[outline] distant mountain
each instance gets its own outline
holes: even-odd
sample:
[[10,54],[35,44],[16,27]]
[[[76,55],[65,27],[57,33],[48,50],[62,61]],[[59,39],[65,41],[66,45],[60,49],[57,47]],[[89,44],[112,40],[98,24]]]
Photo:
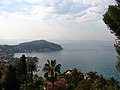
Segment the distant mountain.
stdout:
[[0,50],[4,51],[2,52],[11,53],[24,53],[35,52],[39,52],[54,51],[58,51],[63,49],[60,45],[50,42],[49,42],[45,40],[38,40],[29,42],[21,43],[18,45],[0,45]]

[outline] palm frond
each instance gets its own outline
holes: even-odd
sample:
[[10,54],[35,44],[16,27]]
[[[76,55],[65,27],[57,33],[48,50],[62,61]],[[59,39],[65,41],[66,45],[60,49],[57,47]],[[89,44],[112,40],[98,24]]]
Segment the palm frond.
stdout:
[[45,73],[44,76],[46,79],[48,77],[48,73]]
[[50,67],[50,60],[47,60],[47,63]]

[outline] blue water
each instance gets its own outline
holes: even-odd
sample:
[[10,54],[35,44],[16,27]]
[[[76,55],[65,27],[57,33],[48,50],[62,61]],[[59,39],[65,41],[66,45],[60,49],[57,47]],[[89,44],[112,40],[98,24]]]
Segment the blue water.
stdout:
[[[118,80],[120,81],[120,74],[116,69],[115,65],[117,60],[116,55],[117,57],[117,54],[114,47],[114,41],[84,41],[80,40],[82,41],[53,41],[56,43],[61,44],[64,49],[62,51],[52,52],[46,52],[34,53],[36,52],[30,53],[24,53],[27,56],[37,56],[40,60],[38,64],[39,66],[43,67],[43,66],[46,62],[46,60],[56,59],[58,63],[62,64],[62,68],[61,71],[63,72],[68,69],[76,68],[80,70],[85,73],[86,73],[90,71],[95,71],[99,73],[97,74],[101,74],[105,77],[108,78],[113,76],[114,77]],[[18,53],[14,55],[16,56],[14,57],[20,57],[23,53]],[[41,67],[41,71],[40,71],[36,74],[43,75],[42,69]]]

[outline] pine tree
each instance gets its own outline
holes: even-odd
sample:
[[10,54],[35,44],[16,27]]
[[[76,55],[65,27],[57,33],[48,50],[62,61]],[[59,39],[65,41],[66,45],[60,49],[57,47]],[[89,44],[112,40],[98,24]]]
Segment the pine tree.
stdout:
[[116,0],[116,5],[109,5],[109,7],[105,14],[103,16],[103,20],[109,29],[110,29],[111,33],[112,33],[117,37],[116,42],[116,44],[114,44],[116,51],[118,55],[118,57],[117,55],[118,60],[116,64],[116,67],[119,72],[120,72],[120,0]]

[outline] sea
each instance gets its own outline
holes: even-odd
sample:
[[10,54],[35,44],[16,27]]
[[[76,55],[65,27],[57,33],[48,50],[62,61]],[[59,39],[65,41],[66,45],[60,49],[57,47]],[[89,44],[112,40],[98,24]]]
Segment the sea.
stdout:
[[73,69],[76,68],[82,72],[85,73],[92,71],[97,72],[98,75],[102,75],[106,78],[114,77],[116,80],[120,81],[120,72],[117,71],[116,66],[116,62],[118,61],[117,56],[117,54],[114,47],[115,41],[110,41],[92,40],[55,40],[51,42],[53,42],[58,44],[62,46],[63,48],[63,50],[59,51],[40,52],[24,53],[16,53],[15,52],[14,57],[21,57],[23,54],[27,56],[33,57],[37,57],[39,58],[39,62],[37,64],[39,67],[40,65],[39,70],[36,74],[40,75],[38,76],[43,76],[44,72],[43,73],[42,69],[44,65],[47,61],[48,60],[57,60],[57,63],[62,65],[61,70],[61,72],[63,72],[69,69]]

